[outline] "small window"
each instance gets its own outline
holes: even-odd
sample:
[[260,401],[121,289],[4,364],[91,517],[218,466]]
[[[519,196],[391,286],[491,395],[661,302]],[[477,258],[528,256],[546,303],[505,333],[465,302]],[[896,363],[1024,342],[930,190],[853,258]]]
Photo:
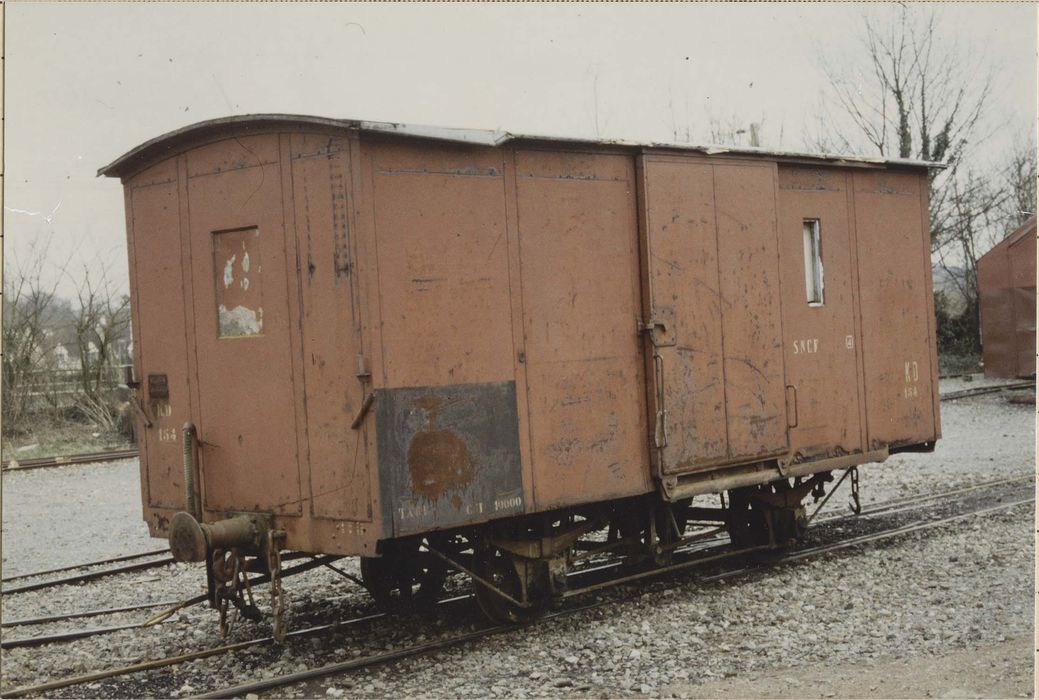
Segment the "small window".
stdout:
[[811,305],[823,305],[823,270],[821,254],[820,225],[819,220],[804,220],[803,225],[805,276],[807,302]]

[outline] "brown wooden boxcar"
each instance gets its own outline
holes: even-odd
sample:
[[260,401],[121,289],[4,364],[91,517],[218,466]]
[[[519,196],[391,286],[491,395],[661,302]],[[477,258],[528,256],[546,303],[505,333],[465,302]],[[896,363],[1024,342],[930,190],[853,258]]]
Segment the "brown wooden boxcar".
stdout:
[[984,367],[985,376],[1011,378],[1034,376],[1036,371],[1036,216],[1032,217],[978,260],[978,281]]
[[[651,544],[665,525],[624,525],[625,512],[689,504],[699,494],[731,492],[730,509],[745,508],[746,494],[797,488],[795,503],[822,484],[810,476],[883,460],[894,451],[931,449],[940,434],[929,248],[927,164],[920,163],[612,142],[588,142],[281,115],[262,115],[206,121],[151,140],[99,171],[124,183],[130,262],[144,516],[154,536],[169,535],[174,513],[194,511],[178,555],[198,559],[235,539],[234,519],[250,521],[249,533],[276,532],[286,549],[374,557],[394,551],[393,544],[433,532],[480,533],[480,523],[498,523],[495,546],[509,558],[546,565],[595,524],[611,523],[610,538],[632,532]],[[507,576],[471,556],[469,564],[495,583]],[[524,582],[506,602],[529,596]]]

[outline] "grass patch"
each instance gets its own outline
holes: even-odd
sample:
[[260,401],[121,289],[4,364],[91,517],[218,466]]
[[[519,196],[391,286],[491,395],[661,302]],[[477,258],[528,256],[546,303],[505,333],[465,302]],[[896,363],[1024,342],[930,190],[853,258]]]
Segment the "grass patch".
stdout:
[[3,435],[2,460],[21,460],[47,457],[66,456],[132,448],[134,444],[125,435],[115,431],[107,432],[100,431],[92,425],[70,422],[37,424],[21,435]]

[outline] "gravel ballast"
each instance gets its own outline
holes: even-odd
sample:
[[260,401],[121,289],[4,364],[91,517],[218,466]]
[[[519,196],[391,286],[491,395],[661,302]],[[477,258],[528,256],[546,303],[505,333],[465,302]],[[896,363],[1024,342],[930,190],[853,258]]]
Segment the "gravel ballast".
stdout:
[[[1002,514],[964,520],[952,526],[778,568],[724,584],[698,585],[690,575],[677,589],[652,581],[633,599],[423,657],[276,692],[282,696],[373,697],[697,696],[710,690],[756,695],[736,681],[778,675],[800,682],[823,684],[818,668],[850,668],[867,680],[872,665],[919,663],[922,670],[946,654],[1001,647],[1032,636],[1033,510],[1030,504]],[[162,547],[141,521],[137,463],[130,461],[3,474],[3,572],[5,576]],[[943,438],[934,454],[903,454],[861,469],[863,504],[1032,473],[1034,469],[1034,406],[1009,403],[1001,393],[942,403]],[[454,634],[481,624],[476,613],[468,610],[386,620],[346,635],[298,640],[283,646],[194,662],[188,669],[154,672],[126,683],[52,693],[71,696],[103,694],[185,696],[208,689]],[[219,645],[215,612],[197,605],[153,630],[131,630],[60,645],[3,652],[3,688]],[[190,597],[205,590],[201,566],[171,565],[83,585],[3,597],[4,619]],[[373,610],[367,595],[331,571],[321,569],[286,581],[293,630]],[[139,622],[154,612],[139,612],[47,625],[46,631]],[[954,676],[955,666],[934,678],[932,694],[981,693],[984,687]],[[266,635],[268,626],[240,623],[232,630],[232,641]],[[862,683],[853,694],[891,696],[891,685]],[[45,628],[5,628],[4,640],[44,632]],[[847,510],[847,485],[827,505],[829,511]],[[808,696],[815,686],[784,685]],[[268,588],[255,591],[262,608],[267,603]],[[1009,662],[1031,666],[1031,652]],[[1032,692],[1030,683],[1013,694]],[[355,561],[343,565],[356,574]]]

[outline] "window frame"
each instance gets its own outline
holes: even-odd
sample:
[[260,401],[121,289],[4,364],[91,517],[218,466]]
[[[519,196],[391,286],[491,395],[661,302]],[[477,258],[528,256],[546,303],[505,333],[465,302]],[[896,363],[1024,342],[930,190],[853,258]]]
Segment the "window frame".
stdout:
[[805,293],[807,304],[811,307],[822,307],[825,303],[823,254],[822,249],[821,222],[818,218],[804,218],[802,222],[802,236],[804,271]]

